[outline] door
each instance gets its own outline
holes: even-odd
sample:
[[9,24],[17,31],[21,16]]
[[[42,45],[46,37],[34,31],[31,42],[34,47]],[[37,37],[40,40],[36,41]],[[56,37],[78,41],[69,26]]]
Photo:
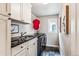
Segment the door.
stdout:
[[24,3],[21,5],[22,7],[21,11],[22,9],[21,13],[22,11],[22,21],[29,23],[31,23],[31,5],[28,3]]
[[6,3],[0,3],[0,14],[4,15],[8,15],[7,12],[9,11],[8,8],[8,4]]
[[35,52],[34,49],[35,49],[33,45],[34,44],[32,44],[28,46],[28,56],[34,56]]
[[26,56],[26,49],[23,50],[16,55],[17,56]]
[[7,36],[6,38],[7,30],[6,32],[7,28],[6,30],[7,21],[5,20],[1,20],[0,18],[0,57],[1,55],[4,56],[6,55],[6,44]]
[[20,3],[11,3],[11,18],[15,19],[16,20],[21,20],[21,7],[20,9],[21,5]]
[[35,41],[35,42],[28,46],[28,56],[37,56],[37,41]]
[[37,56],[37,40],[34,44],[33,42],[34,50],[34,56]]

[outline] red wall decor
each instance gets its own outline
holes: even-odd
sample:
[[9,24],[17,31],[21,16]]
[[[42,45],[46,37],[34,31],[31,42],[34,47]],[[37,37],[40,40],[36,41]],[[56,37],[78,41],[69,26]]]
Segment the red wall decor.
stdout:
[[36,30],[40,29],[39,28],[40,23],[39,19],[34,19],[33,22],[33,28]]

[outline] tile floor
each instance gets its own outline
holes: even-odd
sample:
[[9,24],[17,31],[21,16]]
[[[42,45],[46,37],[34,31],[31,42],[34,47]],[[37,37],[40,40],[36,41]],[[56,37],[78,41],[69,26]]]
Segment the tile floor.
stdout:
[[60,56],[60,53],[57,51],[43,51],[41,55],[42,56]]

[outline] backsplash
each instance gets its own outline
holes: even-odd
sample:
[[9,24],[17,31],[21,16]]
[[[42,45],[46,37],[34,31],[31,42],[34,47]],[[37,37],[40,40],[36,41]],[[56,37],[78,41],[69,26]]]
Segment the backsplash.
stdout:
[[34,34],[33,27],[32,29],[32,24],[25,24],[14,22],[10,23],[12,24],[16,24],[19,25],[19,33],[15,33],[10,35],[13,37],[20,36],[20,33],[23,32],[28,32],[25,34],[29,35],[32,34],[30,35]]

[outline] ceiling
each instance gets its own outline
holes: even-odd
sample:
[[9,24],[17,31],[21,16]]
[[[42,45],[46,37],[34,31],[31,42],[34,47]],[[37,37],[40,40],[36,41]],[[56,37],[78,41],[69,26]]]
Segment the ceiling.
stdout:
[[59,14],[59,13],[61,9],[62,4],[58,3],[50,3],[46,4],[40,3],[32,3],[32,13],[37,16],[41,16],[54,15]]

